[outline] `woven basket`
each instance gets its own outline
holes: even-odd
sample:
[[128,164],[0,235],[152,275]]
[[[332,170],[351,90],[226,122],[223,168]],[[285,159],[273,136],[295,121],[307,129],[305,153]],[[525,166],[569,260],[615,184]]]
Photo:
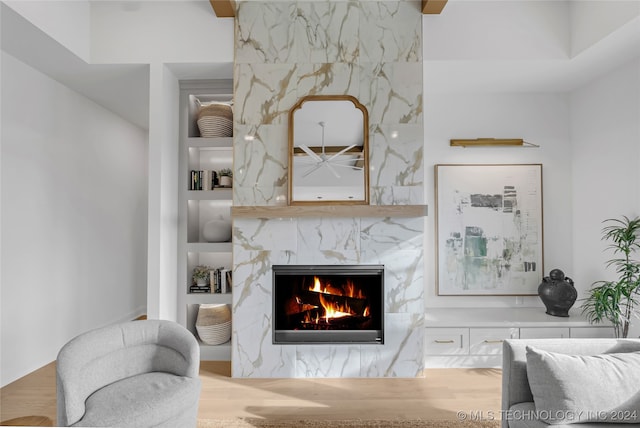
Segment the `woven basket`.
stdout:
[[201,304],[199,306],[196,324],[196,329],[202,342],[209,345],[218,345],[229,341],[231,337],[231,312],[230,307],[226,304]]
[[229,104],[219,103],[215,103],[213,104],[204,105],[199,109],[197,122],[201,137],[231,137],[233,134],[233,115],[232,108]]

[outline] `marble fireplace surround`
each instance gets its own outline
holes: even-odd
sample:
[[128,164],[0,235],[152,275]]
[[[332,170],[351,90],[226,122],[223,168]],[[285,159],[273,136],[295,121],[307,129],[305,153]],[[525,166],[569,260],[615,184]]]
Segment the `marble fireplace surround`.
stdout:
[[[241,377],[416,377],[423,370],[424,256],[424,194],[422,94],[422,18],[419,1],[304,1],[296,2],[238,2],[235,29],[234,98],[234,175],[232,376]],[[274,264],[380,264],[385,266],[384,319],[385,345],[273,345],[272,340],[272,269]],[[287,207],[287,111],[303,96],[312,94],[353,94],[369,112],[371,206],[335,207]],[[400,206],[408,208],[403,215]]]

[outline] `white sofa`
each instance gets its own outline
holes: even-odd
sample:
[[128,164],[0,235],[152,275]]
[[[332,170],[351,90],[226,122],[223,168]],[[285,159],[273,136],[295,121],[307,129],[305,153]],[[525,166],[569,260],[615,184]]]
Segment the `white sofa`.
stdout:
[[[544,428],[552,424],[556,427],[589,428],[640,428],[640,383],[636,383],[640,375],[640,370],[637,365],[640,360],[640,339],[512,339],[503,341],[502,390],[502,428]],[[539,403],[545,403],[552,408],[568,404],[578,409],[582,406],[589,410],[579,412],[572,408],[567,410],[567,420],[549,419],[550,410],[535,407]],[[605,417],[604,421],[597,422],[587,421],[577,424],[570,418],[579,413]],[[628,388],[623,400],[615,397],[623,384]],[[620,404],[615,406],[602,408],[597,407],[608,399]],[[606,364],[618,364],[620,360],[627,365],[621,370]],[[527,350],[529,346],[529,373],[538,379],[529,379],[527,365]],[[562,396],[571,393],[578,396],[563,400]],[[588,383],[597,384],[595,388],[584,388]],[[614,375],[618,375],[616,382],[611,380]],[[582,370],[583,366],[596,369]],[[629,373],[629,368],[637,367]]]

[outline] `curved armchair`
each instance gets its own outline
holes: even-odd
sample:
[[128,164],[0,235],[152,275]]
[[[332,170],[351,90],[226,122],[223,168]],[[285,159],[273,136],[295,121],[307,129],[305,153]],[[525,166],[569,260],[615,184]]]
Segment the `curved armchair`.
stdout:
[[57,356],[57,426],[176,427],[196,427],[198,404],[200,392],[199,365],[199,346],[194,336],[187,330],[175,322],[160,320],[143,320],[117,324],[83,333],[64,345]]

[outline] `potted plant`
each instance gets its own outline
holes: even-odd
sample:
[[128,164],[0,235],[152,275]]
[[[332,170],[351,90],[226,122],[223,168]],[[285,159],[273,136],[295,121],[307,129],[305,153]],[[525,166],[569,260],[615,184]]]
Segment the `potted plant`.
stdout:
[[219,171],[219,180],[220,186],[225,187],[231,187],[232,185],[232,176],[233,174],[231,170],[232,169],[226,168]]
[[582,311],[587,317],[590,323],[599,323],[607,319],[613,324],[617,337],[627,338],[632,317],[638,317],[636,306],[638,302],[637,298],[640,292],[640,261],[635,257],[640,250],[640,217],[630,219],[623,215],[622,219],[608,219],[603,222],[609,224],[602,229],[602,239],[611,243],[605,248],[613,252],[614,257],[606,262],[606,266],[615,268],[618,278],[612,281],[598,281],[593,283],[587,297],[582,305]]
[[209,281],[209,275],[212,268],[208,266],[204,265],[199,265],[194,268],[192,277],[196,285],[206,285]]

